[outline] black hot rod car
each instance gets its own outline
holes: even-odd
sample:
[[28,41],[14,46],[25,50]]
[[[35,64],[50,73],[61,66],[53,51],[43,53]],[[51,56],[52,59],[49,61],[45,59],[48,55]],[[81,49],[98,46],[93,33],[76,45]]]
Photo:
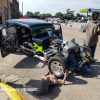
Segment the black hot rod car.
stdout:
[[[6,24],[6,27],[0,29],[0,33],[1,49],[1,54],[3,58],[12,52],[17,51],[15,50],[19,49],[23,51],[26,51],[34,55],[34,57],[36,57],[40,59],[45,62],[48,62],[48,67],[50,72],[58,77],[62,77],[64,72],[66,69],[71,70],[69,69],[78,70],[84,70],[91,71],[90,67],[88,62],[91,60],[92,53],[90,48],[89,48],[85,46],[78,46],[80,45],[75,42],[75,39],[73,39],[69,42],[63,43],[63,39],[61,25],[59,24],[52,24],[44,21],[33,19],[17,19],[13,20],[8,20]],[[22,44],[21,44],[19,36],[21,34],[20,29],[20,28],[24,27],[26,32],[25,34],[29,35],[30,39],[30,42],[33,46],[33,48],[28,47]]]

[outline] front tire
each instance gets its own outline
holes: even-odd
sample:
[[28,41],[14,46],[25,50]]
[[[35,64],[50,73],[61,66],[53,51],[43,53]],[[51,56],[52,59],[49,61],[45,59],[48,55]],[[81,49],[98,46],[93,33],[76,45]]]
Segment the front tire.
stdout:
[[59,56],[54,56],[56,57],[53,57],[49,60],[48,65],[49,70],[51,74],[55,74],[57,76],[55,77],[61,78],[59,77],[63,77],[63,73],[64,73],[67,68],[68,70],[68,63],[64,60],[66,59],[64,59]]

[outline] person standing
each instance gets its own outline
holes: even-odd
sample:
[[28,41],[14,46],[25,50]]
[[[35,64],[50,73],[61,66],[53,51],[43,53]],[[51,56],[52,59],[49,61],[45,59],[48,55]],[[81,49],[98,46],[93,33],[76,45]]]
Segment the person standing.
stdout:
[[[92,20],[86,24],[84,28],[83,27],[83,32],[86,32],[86,36],[85,41],[84,41],[86,46],[90,47],[93,53],[92,56],[93,59],[94,57],[95,52],[97,45],[98,39],[98,35],[100,35],[100,25],[98,21],[97,21],[99,18],[99,12],[93,12],[92,16]],[[92,60],[92,62],[95,62],[95,60]]]
[[47,23],[48,21],[47,16],[45,20]]
[[67,21],[66,19],[65,24],[67,26],[68,19]]
[[54,20],[51,16],[51,22],[53,25],[54,21]]

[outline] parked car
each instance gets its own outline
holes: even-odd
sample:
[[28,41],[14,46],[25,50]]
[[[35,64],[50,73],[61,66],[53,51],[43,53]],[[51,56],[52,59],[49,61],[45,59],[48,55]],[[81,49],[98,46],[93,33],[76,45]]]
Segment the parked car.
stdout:
[[65,19],[61,18],[63,19],[59,19],[58,18],[57,23],[61,24],[59,23],[65,23]]
[[74,20],[70,20],[70,22],[74,22]]
[[78,22],[78,19],[75,19],[75,22]]
[[51,18],[48,18],[48,21],[51,21]]
[[85,23],[86,22],[86,18],[83,19],[78,22],[82,23]]
[[[52,24],[47,22],[33,19],[17,19],[13,20],[8,20],[6,26],[8,26],[1,29],[0,30],[0,34],[2,43],[1,44],[1,54],[3,58],[10,54],[18,49],[29,53],[40,59],[45,62],[48,62],[48,68],[51,73],[56,75],[58,77],[62,77],[66,69],[69,70],[82,70],[91,71],[90,66],[88,62],[91,60],[92,54],[91,50],[89,47],[83,46],[78,46],[80,45],[75,42],[75,39],[73,39],[69,42],[63,43],[63,39],[61,25],[56,23]],[[30,48],[26,46],[19,41],[21,41],[19,37],[20,33],[20,28],[23,27],[24,27],[26,31],[26,34],[29,35],[31,43],[33,46],[33,48]],[[4,30],[6,30],[6,34],[4,37],[3,34]]]

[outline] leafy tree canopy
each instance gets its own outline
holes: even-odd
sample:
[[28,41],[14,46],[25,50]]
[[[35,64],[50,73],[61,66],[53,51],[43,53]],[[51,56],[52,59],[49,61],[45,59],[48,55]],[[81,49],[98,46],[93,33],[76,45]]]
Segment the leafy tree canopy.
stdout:
[[34,15],[33,12],[27,11],[26,15]]
[[77,12],[76,17],[87,17],[85,15],[78,13]]
[[64,15],[60,12],[58,12],[54,15],[58,17],[60,17]]
[[39,10],[37,13],[35,10],[34,15],[38,16],[40,14]]
[[70,9],[69,7],[66,11],[66,15],[65,13],[66,17],[74,17],[74,12],[76,11],[70,11]]
[[48,14],[44,13],[39,15],[42,17],[43,16],[52,16],[50,13],[46,13]]
[[88,15],[88,17],[93,17],[90,15]]

